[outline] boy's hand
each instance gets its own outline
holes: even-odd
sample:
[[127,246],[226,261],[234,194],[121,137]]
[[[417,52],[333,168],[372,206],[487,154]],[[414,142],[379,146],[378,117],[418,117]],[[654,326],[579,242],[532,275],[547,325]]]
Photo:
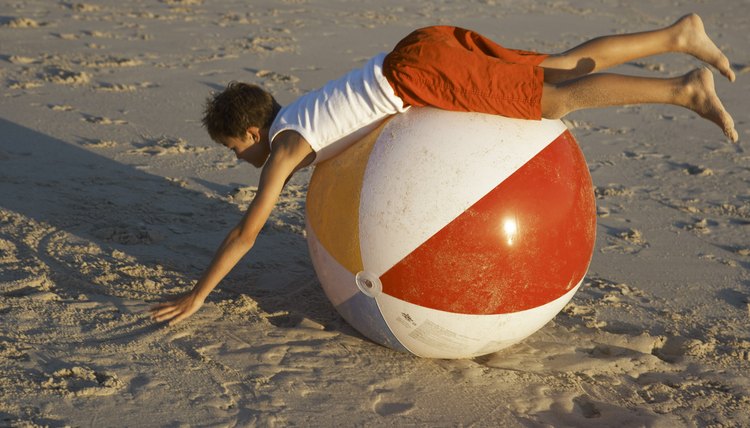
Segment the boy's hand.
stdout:
[[149,310],[151,313],[151,319],[157,322],[168,321],[170,326],[174,325],[196,312],[204,304],[204,299],[200,298],[191,292],[173,301],[163,302],[153,306]]
[[180,322],[194,313],[202,306],[206,297],[224,277],[252,247],[258,234],[268,218],[279,197],[285,183],[296,170],[309,164],[314,159],[315,154],[308,142],[298,133],[291,131],[283,131],[275,140],[274,147],[261,175],[257,193],[240,224],[231,230],[219,248],[209,267],[191,292],[177,299],[152,306],[149,310],[152,320],[157,322],[168,321],[170,326]]

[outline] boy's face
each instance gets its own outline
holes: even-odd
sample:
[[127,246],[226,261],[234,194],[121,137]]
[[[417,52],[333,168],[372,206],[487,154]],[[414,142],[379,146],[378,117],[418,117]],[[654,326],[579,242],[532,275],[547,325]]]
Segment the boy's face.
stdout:
[[243,160],[259,168],[263,166],[270,153],[270,149],[268,143],[258,128],[250,128],[242,137],[233,137],[221,136],[216,138],[217,142],[232,150],[235,154],[238,160]]

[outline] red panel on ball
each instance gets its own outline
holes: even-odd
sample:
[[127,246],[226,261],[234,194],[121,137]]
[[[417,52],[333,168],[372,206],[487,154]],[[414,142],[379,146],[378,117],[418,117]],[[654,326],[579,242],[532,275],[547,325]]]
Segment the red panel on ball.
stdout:
[[537,155],[467,210],[381,276],[384,293],[417,305],[450,312],[472,314],[505,314],[538,307],[560,297],[580,282],[587,270],[594,246],[596,224],[594,192],[585,159],[569,131],[565,131]]

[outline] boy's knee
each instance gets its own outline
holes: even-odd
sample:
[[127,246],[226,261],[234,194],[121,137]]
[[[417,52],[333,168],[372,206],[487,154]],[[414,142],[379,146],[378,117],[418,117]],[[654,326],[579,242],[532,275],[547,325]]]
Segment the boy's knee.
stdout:
[[549,84],[545,84],[543,90],[541,103],[542,117],[546,119],[559,119],[565,116],[569,111],[564,91],[556,85]]
[[596,69],[596,62],[591,57],[580,57],[563,53],[549,56],[540,64],[545,70],[545,82],[550,83],[558,83],[577,78],[588,74],[592,72]]

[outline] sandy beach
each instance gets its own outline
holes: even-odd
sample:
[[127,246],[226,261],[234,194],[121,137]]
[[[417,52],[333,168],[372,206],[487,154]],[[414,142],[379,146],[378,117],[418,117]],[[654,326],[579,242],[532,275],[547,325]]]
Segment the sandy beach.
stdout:
[[[565,0],[552,2],[484,0],[462,1],[261,0],[257,1],[157,0],[70,2],[12,0],[0,6],[0,427],[220,427],[271,426],[735,427],[750,426],[750,104],[750,19],[747,2]],[[519,344],[490,355],[464,360],[429,360],[394,351],[368,341],[342,319],[324,295],[309,258],[304,231],[305,194],[312,169],[302,170],[290,183],[252,251],[220,285],[197,314],[173,328],[155,324],[144,311],[154,303],[189,290],[255,194],[259,172],[210,140],[200,123],[204,99],[234,79],[263,85],[284,104],[382,53],[416,27],[445,23],[474,29],[509,47],[558,53],[594,36],[648,30],[667,25],[688,12],[700,13],[711,36],[730,58],[738,80],[732,84],[714,71],[719,95],[736,122],[741,142],[732,145],[716,126],[687,110],[668,106],[629,106],[574,113],[565,119],[586,157],[596,189],[597,241],[587,278],[571,302],[549,324]],[[658,77],[678,76],[702,65],[690,56],[672,54],[647,58],[618,67],[615,72]]]

